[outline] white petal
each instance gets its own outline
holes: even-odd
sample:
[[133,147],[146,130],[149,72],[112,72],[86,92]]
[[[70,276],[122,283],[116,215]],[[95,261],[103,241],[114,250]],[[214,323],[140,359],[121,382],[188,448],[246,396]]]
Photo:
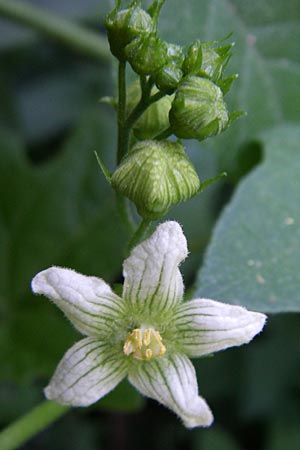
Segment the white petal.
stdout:
[[128,258],[124,263],[124,275],[125,279],[123,292],[123,296],[127,303],[135,307],[142,307],[144,311],[150,310],[158,312],[172,308],[182,297],[184,288],[182,278],[178,266],[181,261],[187,256],[187,244],[181,228],[178,223],[170,221],[159,225],[151,237],[134,248]]
[[198,396],[198,388],[195,370],[189,359],[185,356],[179,354],[170,356],[157,358],[150,361],[139,362],[129,371],[129,381],[143,394],[158,401],[172,410],[183,420],[185,426],[189,428],[200,426],[206,427],[212,424],[213,418],[211,411],[204,399]]
[[191,356],[199,356],[225,349],[229,347],[242,345],[252,340],[254,336],[260,332],[265,324],[266,318],[264,314],[250,311],[240,306],[230,305],[207,299],[196,299],[179,305],[178,310],[175,316],[174,324],[176,331],[176,338],[180,345],[183,352]]
[[79,274],[72,270],[58,267],[52,267],[37,274],[32,281],[32,289],[34,293],[44,295],[51,299],[66,315],[73,324],[82,334],[96,337],[111,332],[113,326],[117,326],[123,312],[123,301],[116,295],[112,291],[108,285],[101,279],[95,277],[91,277]]
[[127,370],[127,364],[121,351],[116,351],[106,344],[99,341],[93,338],[85,338],[74,345],[64,356],[57,368],[49,384],[45,390],[46,397],[50,400],[54,400],[61,404],[77,406],[87,406],[97,401],[109,392],[126,376]]

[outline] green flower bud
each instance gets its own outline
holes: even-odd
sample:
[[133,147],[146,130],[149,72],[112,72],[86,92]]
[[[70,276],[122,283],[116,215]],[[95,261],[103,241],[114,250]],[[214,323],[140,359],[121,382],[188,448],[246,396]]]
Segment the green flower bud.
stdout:
[[[149,106],[135,124],[133,128],[133,132],[135,137],[140,140],[147,139],[151,139],[161,133],[169,127],[169,113],[174,96],[169,96],[167,95]],[[127,92],[127,116],[132,111],[139,101],[141,97],[141,89],[139,80],[136,80],[129,88]],[[154,86],[151,93],[154,94],[158,91]]]
[[200,185],[199,179],[191,162],[185,152],[182,144],[178,142],[146,140],[136,144],[123,160],[111,178],[111,182],[115,190],[128,197],[135,203],[138,212],[143,218],[154,220],[166,214],[171,205],[181,202],[190,198],[196,194]]
[[181,69],[184,58],[183,50],[181,46],[173,44],[166,44],[167,48],[166,62],[162,68],[157,72],[153,76],[155,83],[158,89],[168,94],[172,94],[178,86],[182,78],[183,74]]
[[154,22],[152,18],[148,13],[137,5],[141,3],[137,1],[131,3],[131,5],[128,9],[120,10],[116,8],[106,17],[105,24],[107,31],[107,36],[112,54],[117,57],[121,61],[126,61],[125,48],[127,44],[128,44],[137,37],[145,35],[153,31],[154,26]]
[[202,45],[202,64],[200,69],[197,74],[200,76],[205,76],[216,82],[222,78],[225,69],[232,55],[231,48],[235,44],[231,43],[225,46],[216,48],[212,48],[211,45],[208,43]]
[[183,73],[186,75],[190,74],[195,74],[201,69],[202,61],[202,48],[201,44],[199,40],[194,41],[189,47],[182,66]]
[[172,63],[178,67],[179,68],[181,68],[183,63],[184,59],[183,47],[179,45],[168,43],[167,46],[167,56],[168,64],[172,64]]
[[228,114],[221,89],[208,79],[194,76],[188,76],[179,87],[176,92],[175,98],[172,103],[172,107],[170,111],[169,118],[173,133],[178,137],[187,139],[194,138],[200,141],[210,136],[218,134],[225,130],[228,124]]
[[168,94],[172,94],[177,88],[182,78],[183,74],[181,69],[174,64],[164,65],[160,71],[156,73],[154,77],[156,86],[158,87],[158,89]]
[[145,36],[141,36],[137,38],[127,45],[125,50],[127,59],[135,72],[140,75],[147,75],[152,74],[156,72],[166,63],[167,59],[167,44],[159,38],[153,33]]

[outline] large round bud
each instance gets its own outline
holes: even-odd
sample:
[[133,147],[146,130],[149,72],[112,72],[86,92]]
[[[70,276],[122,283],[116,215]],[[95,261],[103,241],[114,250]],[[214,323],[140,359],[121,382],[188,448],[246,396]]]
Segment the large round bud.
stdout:
[[111,182],[116,191],[129,198],[135,203],[138,212],[143,218],[155,220],[167,213],[168,209],[173,205],[188,199],[195,195],[199,189],[200,183],[198,176],[181,143],[177,142],[146,140],[137,143],[130,151],[121,163],[111,178]]

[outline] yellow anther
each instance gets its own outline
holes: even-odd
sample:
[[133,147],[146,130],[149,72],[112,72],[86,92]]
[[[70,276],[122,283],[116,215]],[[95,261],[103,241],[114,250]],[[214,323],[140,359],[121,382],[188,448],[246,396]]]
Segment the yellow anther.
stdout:
[[134,329],[128,336],[124,344],[123,349],[124,353],[128,356],[132,353],[134,358],[141,360],[149,360],[153,358],[162,356],[166,353],[166,348],[162,342],[161,336],[159,332],[151,328],[146,329],[142,327],[143,328]]
[[149,348],[148,348],[145,353],[145,356],[147,360],[151,359],[153,353],[151,349]]

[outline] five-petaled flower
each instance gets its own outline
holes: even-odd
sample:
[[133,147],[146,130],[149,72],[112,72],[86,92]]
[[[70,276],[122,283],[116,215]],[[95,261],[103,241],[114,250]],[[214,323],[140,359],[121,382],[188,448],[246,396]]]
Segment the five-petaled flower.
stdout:
[[102,279],[81,275],[70,269],[52,267],[37,274],[31,283],[34,293],[46,295],[64,312],[79,332],[86,336],[72,347],[61,360],[45,392],[47,398],[63,404],[78,406],[87,406],[95,402],[108,393],[127,376],[131,384],[143,394],[158,401],[172,410],[182,419],[186,427],[209,426],[213,420],[211,411],[204,399],[199,396],[195,370],[189,358],[202,356],[230,347],[247,343],[263,328],[266,317],[260,313],[248,311],[244,308],[199,298],[189,301],[183,301],[184,286],[178,266],[187,255],[187,244],[181,228],[176,222],[169,221],[159,225],[151,237],[135,247],[124,263],[124,282],[122,298],[115,294]]

